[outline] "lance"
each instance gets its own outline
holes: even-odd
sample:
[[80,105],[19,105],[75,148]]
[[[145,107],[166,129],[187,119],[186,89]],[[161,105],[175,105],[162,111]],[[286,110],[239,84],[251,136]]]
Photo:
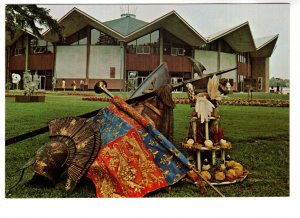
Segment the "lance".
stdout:
[[[44,126],[44,127],[37,129],[9,138],[5,140],[5,146],[19,142],[36,136],[45,133],[49,131],[49,130],[48,126]],[[188,83],[194,83],[203,79],[212,77],[214,75],[220,75],[234,70],[237,69],[236,66],[235,68],[231,68],[223,70],[208,74],[204,74],[201,76],[187,80],[184,81],[177,84],[173,84],[172,87],[173,90],[183,87]],[[148,99],[148,98],[153,97],[157,94],[157,90],[152,90],[154,91],[149,91],[148,93],[144,93],[140,95],[126,100],[126,103],[131,104]],[[93,117],[98,113],[100,109],[99,109],[77,116],[78,117],[85,118],[89,118]],[[100,82],[102,83],[101,87],[103,87],[108,91],[106,88],[107,86],[106,82],[102,81],[100,81],[96,83],[96,84]],[[158,67],[165,65],[165,62]]]

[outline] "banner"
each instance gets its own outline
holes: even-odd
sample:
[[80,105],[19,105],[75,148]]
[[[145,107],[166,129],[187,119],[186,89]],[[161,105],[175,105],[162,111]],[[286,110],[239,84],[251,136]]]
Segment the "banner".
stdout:
[[87,173],[87,177],[91,179],[96,186],[97,197],[142,197],[148,193],[175,183],[186,176],[191,167],[188,161],[181,152],[145,119],[123,100],[119,97],[114,97],[110,105],[100,110],[98,114],[95,116],[94,121],[99,127],[101,140],[101,148],[98,153],[97,157]]

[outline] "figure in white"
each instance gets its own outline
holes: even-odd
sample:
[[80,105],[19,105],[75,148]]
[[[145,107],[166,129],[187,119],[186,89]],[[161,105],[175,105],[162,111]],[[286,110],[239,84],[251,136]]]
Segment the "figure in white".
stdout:
[[15,89],[19,89],[19,87],[18,86],[21,79],[21,76],[18,74],[13,73],[12,76],[12,83],[13,81],[14,85],[15,83],[17,88]]
[[55,77],[52,77],[52,84],[53,92],[55,90],[56,86],[56,84],[57,82]]
[[83,91],[84,89],[84,81],[82,80],[80,80],[80,90]]
[[24,94],[27,95],[32,95],[33,93],[33,89],[34,89],[32,80],[32,76],[29,71],[25,71],[23,74],[23,82]]
[[72,84],[71,84],[73,88],[73,92],[74,90],[75,92],[76,88],[77,85],[75,80],[73,80]]
[[66,83],[64,79],[62,81],[62,88],[64,92],[65,90]]
[[40,81],[40,75],[39,77],[36,71],[33,77],[33,85],[32,83],[33,87],[33,92],[36,93],[38,92]]
[[231,85],[229,81],[229,78],[226,84],[226,88],[229,92],[231,88]]

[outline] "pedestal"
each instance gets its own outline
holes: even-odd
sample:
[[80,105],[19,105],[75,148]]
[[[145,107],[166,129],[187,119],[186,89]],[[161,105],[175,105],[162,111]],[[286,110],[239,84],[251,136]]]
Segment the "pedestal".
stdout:
[[45,96],[30,96],[20,95],[16,95],[15,98],[15,102],[45,102]]

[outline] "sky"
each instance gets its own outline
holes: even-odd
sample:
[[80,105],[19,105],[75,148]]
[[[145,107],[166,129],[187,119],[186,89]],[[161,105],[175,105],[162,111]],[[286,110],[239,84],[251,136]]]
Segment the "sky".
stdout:
[[174,10],[198,32],[205,37],[213,33],[238,25],[247,21],[249,22],[251,31],[254,39],[267,36],[273,36],[279,34],[276,46],[270,60],[270,77],[278,77],[284,79],[290,79],[290,52],[289,48],[290,44],[290,4],[280,4],[276,3],[260,4],[255,3],[247,4],[224,4],[218,4],[208,3],[204,4],[196,3],[182,4],[184,3],[170,4],[151,4],[147,3],[139,4],[115,4],[111,5],[105,4],[92,4],[86,5],[82,4],[46,4],[41,6],[50,9],[50,15],[59,20],[74,7],[76,7],[102,22],[119,18],[122,13],[127,12],[128,8],[130,13],[134,13],[137,19],[150,22],[160,17],[173,10]]

